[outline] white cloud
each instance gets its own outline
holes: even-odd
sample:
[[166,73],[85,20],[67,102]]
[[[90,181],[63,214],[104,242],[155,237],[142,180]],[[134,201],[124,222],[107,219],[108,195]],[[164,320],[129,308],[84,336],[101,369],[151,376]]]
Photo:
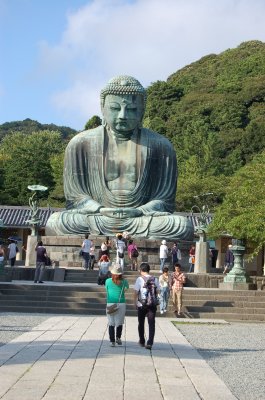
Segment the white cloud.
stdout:
[[53,95],[53,104],[61,113],[66,114],[82,127],[90,116],[99,113],[99,92],[103,85],[113,76],[121,74],[129,74],[136,77],[145,85],[157,80],[164,80],[172,73],[188,64],[209,53],[216,53],[234,47],[247,40],[265,40],[264,23],[265,4],[263,0],[221,0],[217,2],[210,0],[140,0],[136,1],[108,0],[94,0],[67,17],[67,28],[62,34],[61,41],[55,47],[43,42],[40,46],[40,56],[41,72],[56,77],[66,77],[65,90],[58,89]]

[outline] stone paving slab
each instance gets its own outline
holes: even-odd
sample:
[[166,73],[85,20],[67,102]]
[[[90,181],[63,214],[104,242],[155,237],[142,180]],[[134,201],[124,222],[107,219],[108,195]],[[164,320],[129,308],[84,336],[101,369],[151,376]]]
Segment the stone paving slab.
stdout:
[[136,317],[126,317],[123,335],[123,345],[112,348],[109,345],[106,316],[54,316],[0,348],[0,399],[9,400],[92,400],[102,399],[115,400],[140,400],[150,396],[155,400],[214,400],[232,400],[236,399],[227,387],[193,347],[189,343],[168,318],[157,319],[155,342],[152,351],[146,350],[138,345],[137,322]]

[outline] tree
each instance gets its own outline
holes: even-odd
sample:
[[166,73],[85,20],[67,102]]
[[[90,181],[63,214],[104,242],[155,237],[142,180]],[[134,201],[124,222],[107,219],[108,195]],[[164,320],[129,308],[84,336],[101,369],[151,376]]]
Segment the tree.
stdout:
[[5,200],[6,204],[22,205],[27,204],[29,195],[27,186],[34,184],[41,184],[48,187],[48,191],[44,193],[44,197],[48,197],[49,191],[52,191],[55,185],[55,181],[52,173],[51,160],[51,156],[64,152],[65,144],[59,132],[45,131],[32,133],[28,135],[21,133],[8,134],[2,141],[0,152],[0,160],[5,158],[5,162],[2,162],[1,167],[3,175],[3,190],[0,195],[2,203]]
[[63,178],[64,156],[64,152],[60,153],[52,156],[50,161],[51,165],[53,179],[54,183],[54,187],[52,191],[51,190],[50,195],[48,199],[49,205],[53,207],[64,207],[65,205],[64,189],[63,182]]
[[89,119],[85,125],[85,130],[93,129],[101,125],[102,123],[102,121],[100,117],[96,115],[95,115]]
[[209,228],[209,235],[217,237],[225,232],[231,234],[233,237],[245,239],[251,244],[253,253],[256,254],[265,242],[265,188],[264,177],[265,151],[255,157],[250,163],[243,167],[232,177],[223,202],[216,210],[213,221]]

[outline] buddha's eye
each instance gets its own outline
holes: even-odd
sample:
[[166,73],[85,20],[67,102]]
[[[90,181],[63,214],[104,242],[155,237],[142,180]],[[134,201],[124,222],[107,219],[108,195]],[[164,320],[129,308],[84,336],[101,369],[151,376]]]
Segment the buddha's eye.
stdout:
[[116,106],[110,106],[111,111],[112,110],[119,111],[120,109],[120,107]]

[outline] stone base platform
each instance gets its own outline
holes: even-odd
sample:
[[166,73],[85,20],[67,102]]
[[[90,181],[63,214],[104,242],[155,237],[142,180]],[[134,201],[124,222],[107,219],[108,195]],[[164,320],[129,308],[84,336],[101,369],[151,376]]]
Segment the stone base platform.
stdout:
[[257,288],[257,284],[244,282],[220,282],[219,284],[219,288],[223,290],[256,290]]
[[[84,237],[84,236],[73,235],[73,236],[42,236],[43,245],[46,247],[48,254],[52,260],[58,263],[60,267],[74,268],[82,266],[83,259],[79,254]],[[157,240],[150,240],[144,238],[134,240],[139,252],[138,262],[149,262],[151,269],[159,269],[159,249],[162,241]],[[179,245],[181,251],[182,257],[181,263],[184,265],[188,265],[188,254],[190,246],[190,242],[181,242]],[[105,236],[91,236],[88,238],[93,241],[96,247],[96,261],[98,258],[99,252],[101,245],[105,240]],[[111,260],[114,261],[116,257],[116,249],[115,245],[116,237],[110,238],[112,242]],[[173,245],[173,242],[168,241],[167,244],[170,249]],[[129,262],[126,256],[127,252],[125,253],[125,261]]]

